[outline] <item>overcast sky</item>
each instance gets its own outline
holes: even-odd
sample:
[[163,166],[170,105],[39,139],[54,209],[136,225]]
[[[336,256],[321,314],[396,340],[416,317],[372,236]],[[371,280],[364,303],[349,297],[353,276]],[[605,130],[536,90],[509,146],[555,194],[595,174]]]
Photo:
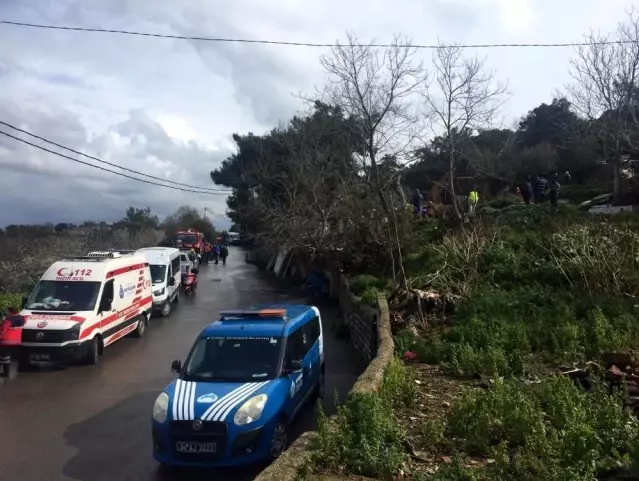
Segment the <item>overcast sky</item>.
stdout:
[[[232,133],[263,132],[286,121],[302,107],[296,93],[311,93],[325,81],[318,59],[326,49],[186,41],[107,34],[42,30],[0,24],[0,120],[108,161],[163,178],[213,188],[208,173],[233,151]],[[262,39],[322,43],[343,39],[347,30],[366,40],[389,41],[395,33],[409,35],[415,43],[537,43],[578,41],[590,28],[611,32],[633,3],[623,0],[231,0],[0,0],[0,20],[154,32],[167,34]],[[56,157],[0,136],[0,224],[101,220],[118,220],[128,205],[148,206],[163,217],[185,204],[208,209],[219,221],[226,210],[225,196],[192,194],[139,183]],[[550,101],[554,92],[568,82],[568,61],[573,52],[570,48],[481,50],[500,80],[508,80],[512,96],[504,108],[504,121],[508,126],[540,103]],[[428,67],[432,52],[423,51]]]

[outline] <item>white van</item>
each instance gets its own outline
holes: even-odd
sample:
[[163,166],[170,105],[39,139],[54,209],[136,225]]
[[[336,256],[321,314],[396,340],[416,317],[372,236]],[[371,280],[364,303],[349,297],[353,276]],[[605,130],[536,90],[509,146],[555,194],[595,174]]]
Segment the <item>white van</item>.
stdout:
[[138,249],[137,253],[145,256],[150,268],[152,282],[153,306],[154,312],[159,312],[164,318],[170,314],[173,303],[177,303],[179,300],[181,285],[181,253],[177,248],[155,247]]
[[21,314],[27,319],[22,332],[21,361],[72,361],[79,360],[87,364],[96,364],[105,347],[130,333],[140,338],[145,331],[152,307],[151,274],[146,260],[142,255],[113,252],[94,252],[86,256],[69,258],[55,262],[44,274],[30,296],[24,299]]

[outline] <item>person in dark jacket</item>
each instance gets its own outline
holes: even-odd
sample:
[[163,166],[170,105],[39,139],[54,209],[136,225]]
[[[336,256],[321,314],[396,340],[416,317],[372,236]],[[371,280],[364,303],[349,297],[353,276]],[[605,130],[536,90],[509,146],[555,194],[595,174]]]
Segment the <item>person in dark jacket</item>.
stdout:
[[220,247],[220,257],[222,261],[223,265],[227,264],[226,263],[226,260],[228,256],[228,248],[226,244],[221,244]]
[[536,204],[541,203],[545,200],[545,194],[548,187],[548,181],[545,174],[540,174],[538,177],[536,182],[534,186],[534,195]]
[[217,265],[219,264],[220,252],[221,254],[220,244],[214,244],[212,249],[213,257],[215,264]]
[[421,204],[423,200],[423,197],[419,189],[415,189],[415,190],[412,195],[411,202],[413,206],[413,211],[415,215],[419,215],[421,212]]
[[550,182],[550,201],[553,208],[556,208],[558,204],[558,200],[560,191],[560,185],[559,180],[557,175],[555,174],[552,178]]
[[521,193],[523,199],[526,204],[530,204],[531,201],[533,197],[533,191],[532,176],[528,175],[527,179],[523,184],[522,188]]

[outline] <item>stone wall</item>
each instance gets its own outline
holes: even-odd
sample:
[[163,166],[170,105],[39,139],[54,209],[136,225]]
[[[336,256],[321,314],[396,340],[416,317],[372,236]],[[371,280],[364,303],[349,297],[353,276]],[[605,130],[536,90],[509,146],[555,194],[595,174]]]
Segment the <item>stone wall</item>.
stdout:
[[[387,301],[383,295],[378,295],[378,307],[376,311],[366,306],[361,306],[348,290],[348,285],[343,276],[338,276],[341,283],[340,306],[344,309],[343,314],[352,327],[352,338],[354,344],[359,344],[364,352],[370,349],[372,338],[371,334],[365,332],[366,316],[371,313],[376,321],[372,324],[372,318],[368,317],[370,329],[375,329],[375,354],[365,370],[360,376],[350,392],[377,392],[382,385],[386,368],[393,357],[394,345],[391,332],[390,317]],[[312,458],[312,444],[318,433],[309,431],[300,436],[279,459],[274,462],[255,478],[256,481],[295,481],[299,479],[299,473]]]
[[363,361],[368,363],[375,357],[377,349],[377,322],[379,311],[363,304],[360,299],[356,298],[349,289],[348,280],[340,273],[331,279],[338,284],[332,291],[336,290],[339,301],[340,310],[344,320],[349,329],[351,341],[355,350]]
[[[322,270],[324,274],[330,281],[330,296],[338,299],[341,313],[345,322],[349,329],[351,341],[355,350],[363,362],[368,363],[375,357],[377,349],[377,328],[378,310],[363,304],[359,298],[353,296],[349,288],[348,280],[336,266],[327,263]],[[274,253],[259,249],[255,249],[246,253],[246,261],[273,271],[280,277],[295,277],[299,279],[305,279],[314,268],[312,261],[291,253],[283,249]],[[278,263],[281,264],[281,269],[278,270]]]

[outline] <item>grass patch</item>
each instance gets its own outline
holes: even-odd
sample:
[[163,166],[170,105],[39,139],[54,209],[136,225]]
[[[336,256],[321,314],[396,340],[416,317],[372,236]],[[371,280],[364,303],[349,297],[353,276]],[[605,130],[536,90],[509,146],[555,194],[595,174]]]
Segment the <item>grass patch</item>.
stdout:
[[494,463],[483,467],[484,474],[495,480],[524,480],[528,479],[590,481],[611,466],[629,466],[639,430],[637,421],[624,406],[623,392],[611,396],[605,386],[597,383],[589,394],[575,386],[572,381],[563,377],[552,377],[539,384],[526,386],[517,381],[498,382],[490,389],[477,389],[469,391],[456,403],[445,418],[444,429],[445,449],[493,459]]
[[[416,475],[415,479],[437,481],[485,480],[504,481],[591,481],[609,475],[612,468],[636,474],[639,458],[639,425],[625,404],[627,392],[613,392],[594,378],[594,386],[588,393],[569,379],[548,374],[553,366],[601,359],[608,352],[629,352],[639,345],[636,298],[639,294],[639,217],[632,214],[605,220],[587,215],[571,206],[561,206],[555,213],[547,206],[530,206],[502,199],[481,209],[478,221],[462,226],[441,241],[431,243],[405,256],[412,287],[438,292],[454,303],[454,314],[442,323],[439,316],[429,317],[423,336],[405,327],[394,334],[396,355],[411,350],[422,363],[439,364],[440,371],[457,378],[492,377],[487,389],[471,388],[438,416],[428,416],[412,434],[431,455],[447,458],[438,471]],[[421,420],[418,406],[405,416]],[[538,383],[523,382],[533,377]]]
[[386,479],[392,479],[408,458],[404,448],[406,433],[399,423],[394,410],[402,406],[409,406],[413,404],[415,390],[408,372],[400,361],[394,359],[387,369],[385,381],[379,393],[353,393],[339,409],[334,420],[328,419],[318,404],[318,436],[314,461],[316,469],[340,474],[349,473]]

